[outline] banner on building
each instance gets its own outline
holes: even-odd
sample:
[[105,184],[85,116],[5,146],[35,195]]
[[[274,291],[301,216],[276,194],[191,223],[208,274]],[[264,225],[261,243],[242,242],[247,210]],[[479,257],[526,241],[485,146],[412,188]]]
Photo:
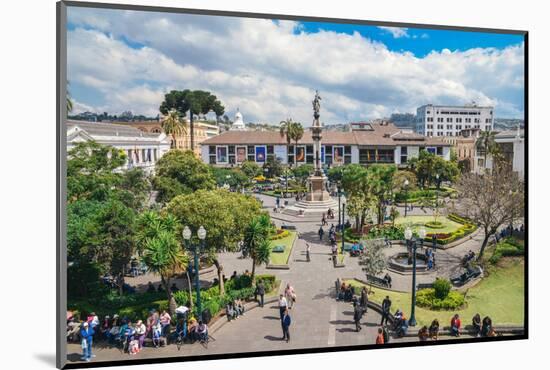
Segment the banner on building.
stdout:
[[236,150],[237,162],[240,163],[244,162],[247,158],[247,148],[245,147],[237,147]]
[[262,163],[266,161],[266,147],[264,146],[256,146],[255,149],[255,158],[256,162],[258,162]]

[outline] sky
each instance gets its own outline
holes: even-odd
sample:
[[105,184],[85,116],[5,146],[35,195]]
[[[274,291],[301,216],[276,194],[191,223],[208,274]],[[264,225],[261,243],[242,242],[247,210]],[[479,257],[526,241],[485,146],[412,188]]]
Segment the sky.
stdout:
[[462,105],[473,102],[494,106],[496,118],[524,118],[524,49],[523,36],[519,35],[364,25],[262,19],[68,7],[68,70],[69,90],[74,103],[74,113],[87,111],[117,114],[129,110],[136,114],[155,116],[166,92],[185,89],[210,91],[222,101],[228,116],[232,119],[238,108],[247,122],[277,123],[289,117],[308,126],[312,123],[312,100],[317,89],[321,96],[321,120],[325,125],[388,117],[393,113],[415,113],[417,107],[426,104]]

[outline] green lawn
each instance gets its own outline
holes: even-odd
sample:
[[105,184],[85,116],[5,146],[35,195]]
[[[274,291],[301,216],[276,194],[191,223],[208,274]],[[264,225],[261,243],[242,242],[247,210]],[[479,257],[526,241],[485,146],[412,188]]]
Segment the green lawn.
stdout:
[[[419,325],[429,325],[433,319],[437,318],[442,326],[448,326],[452,315],[457,312],[461,317],[464,324],[469,325],[473,316],[478,312],[482,317],[489,315],[495,324],[504,325],[522,325],[524,318],[524,265],[522,260],[516,259],[507,261],[507,266],[496,268],[481,282],[467,291],[465,308],[457,311],[431,311],[427,309],[416,307],[416,318]],[[410,313],[411,294],[391,291],[378,288],[372,288],[374,293],[370,297],[373,302],[381,303],[385,296],[389,295],[392,302],[392,313],[399,308],[405,311],[407,318]],[[353,280],[351,284],[362,288],[363,284]]]
[[289,255],[292,249],[293,244],[296,237],[296,232],[289,231],[289,235],[281,239],[271,241],[272,248],[279,245],[284,245],[285,249],[283,253],[271,253],[270,264],[275,265],[284,265],[288,264]]
[[443,216],[437,217],[437,221],[443,223],[443,227],[439,228],[431,228],[424,225],[425,223],[434,221],[434,216],[418,216],[409,216],[405,217],[399,216],[395,222],[397,225],[410,226],[412,230],[416,232],[423,226],[427,233],[450,233],[459,229],[462,225],[447,218]]

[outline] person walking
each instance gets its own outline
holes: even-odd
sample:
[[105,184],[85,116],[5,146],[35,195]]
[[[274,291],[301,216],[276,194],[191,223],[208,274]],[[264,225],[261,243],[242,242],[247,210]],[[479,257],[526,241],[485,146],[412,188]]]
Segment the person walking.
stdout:
[[296,294],[293,287],[288,283],[285,289],[285,298],[286,296],[287,305],[289,309],[293,309],[292,308],[296,300]]
[[376,343],[377,345],[381,345],[385,343],[384,338],[383,330],[382,328],[378,328],[378,333],[376,339]]
[[318,234],[321,242],[323,240],[324,232],[323,227],[321,226],[318,232]]
[[353,303],[354,309],[354,321],[356,329],[356,332],[358,332],[362,329],[360,321],[363,315],[363,309],[355,302]]
[[281,339],[286,340],[287,344],[288,343],[290,339],[289,328],[291,324],[291,317],[290,317],[288,309],[286,309],[283,314],[282,321],[281,320],[283,332],[283,338]]
[[366,311],[367,310],[368,302],[368,291],[366,287],[363,287],[362,291],[361,292],[360,304],[362,308]]
[[87,362],[90,362],[92,357],[96,357],[92,353],[93,336],[95,333],[93,329],[89,326],[88,322],[84,322],[80,331],[81,343],[83,351],[83,355],[81,359]]
[[381,325],[382,326],[388,322],[391,306],[392,303],[388,295],[382,302],[382,317],[380,326]]
[[280,313],[280,317],[281,321],[282,321],[284,314],[284,313],[287,309],[288,304],[286,299],[283,294],[280,294],[278,304],[279,309]]
[[260,281],[257,285],[256,289],[256,293],[260,298],[259,304],[263,309],[264,303],[265,287],[263,281]]

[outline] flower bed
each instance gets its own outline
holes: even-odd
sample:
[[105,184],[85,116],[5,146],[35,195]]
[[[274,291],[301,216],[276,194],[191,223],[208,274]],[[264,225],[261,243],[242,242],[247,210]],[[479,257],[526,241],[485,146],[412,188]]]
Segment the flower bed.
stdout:
[[445,227],[445,226],[442,222],[436,221],[432,221],[425,223],[425,226],[429,228],[436,229],[440,229]]
[[447,219],[463,225],[460,228],[452,232],[448,233],[427,233],[426,236],[425,241],[429,242],[433,242],[433,237],[435,234],[437,244],[445,245],[462,238],[472,233],[477,228],[474,223],[470,220],[455,214],[451,214],[447,215]]
[[278,229],[276,230],[276,234],[270,237],[270,240],[277,240],[282,239],[289,236],[290,234],[290,232],[288,230]]

